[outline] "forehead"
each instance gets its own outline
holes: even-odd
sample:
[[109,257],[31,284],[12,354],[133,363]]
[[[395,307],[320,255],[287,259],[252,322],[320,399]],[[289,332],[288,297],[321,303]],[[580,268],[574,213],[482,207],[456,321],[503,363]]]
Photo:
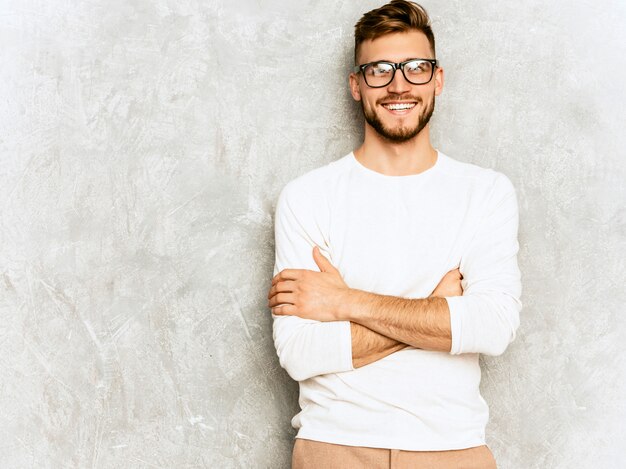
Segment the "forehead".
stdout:
[[399,62],[411,58],[433,58],[429,42],[425,34],[420,31],[414,30],[405,32],[397,32],[384,35],[373,40],[367,40],[362,42],[359,50],[359,63],[366,63],[379,60],[387,60],[395,62]]

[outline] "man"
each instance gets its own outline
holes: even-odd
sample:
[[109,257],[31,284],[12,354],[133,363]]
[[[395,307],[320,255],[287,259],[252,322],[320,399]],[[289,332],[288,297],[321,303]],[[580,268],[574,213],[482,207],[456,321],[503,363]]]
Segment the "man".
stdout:
[[361,104],[365,118],[365,134],[362,146],[347,155],[288,182],[279,196],[275,216],[276,261],[268,297],[274,323],[274,341],[281,366],[300,384],[300,411],[291,421],[298,431],[292,457],[293,468],[496,468],[496,463],[484,439],[489,410],[479,391],[480,375],[479,354],[501,355],[516,335],[521,307],[521,277],[517,262],[518,207],[515,189],[506,175],[491,169],[458,161],[433,148],[429,138],[429,120],[444,83],[444,70],[436,60],[434,39],[426,11],[416,3],[396,0],[365,14],[355,26],[355,68],[349,79],[351,94]]

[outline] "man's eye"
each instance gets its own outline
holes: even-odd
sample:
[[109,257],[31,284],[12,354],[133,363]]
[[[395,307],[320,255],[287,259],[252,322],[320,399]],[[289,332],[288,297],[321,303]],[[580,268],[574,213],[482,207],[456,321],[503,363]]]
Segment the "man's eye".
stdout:
[[415,62],[413,63],[408,63],[406,66],[406,70],[411,73],[421,73],[428,72],[430,69],[430,65],[432,65],[428,62]]
[[372,75],[378,76],[385,75],[389,74],[391,70],[391,67],[384,65],[378,64],[380,65],[373,65],[369,67],[368,68],[368,72]]

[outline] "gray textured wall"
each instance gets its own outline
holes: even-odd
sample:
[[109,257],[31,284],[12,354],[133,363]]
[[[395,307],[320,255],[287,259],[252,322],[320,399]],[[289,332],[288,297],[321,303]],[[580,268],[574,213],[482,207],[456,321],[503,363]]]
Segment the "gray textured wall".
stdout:
[[[271,338],[271,319],[265,299],[273,267],[273,211],[278,192],[288,180],[346,154],[360,141],[362,121],[347,91],[353,25],[363,12],[382,4],[374,1],[283,1],[0,0],[0,367],[0,468],[288,468],[293,434],[289,421],[297,410],[297,387],[279,366]],[[522,322],[517,339],[502,357],[484,359],[482,391],[492,407],[487,439],[503,469],[625,468],[626,377],[624,301],[626,218],[624,206],[626,6],[624,1],[430,2],[423,3],[431,12],[447,82],[435,109],[433,143],[451,157],[504,171],[516,185],[520,202],[520,263],[524,283]]]

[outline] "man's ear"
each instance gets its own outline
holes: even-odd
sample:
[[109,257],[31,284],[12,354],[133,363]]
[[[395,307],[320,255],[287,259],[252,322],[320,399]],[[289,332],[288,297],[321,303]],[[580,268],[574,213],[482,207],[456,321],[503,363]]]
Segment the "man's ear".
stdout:
[[361,101],[361,95],[359,83],[359,77],[360,76],[353,72],[349,74],[349,83],[350,89],[352,96],[355,101]]
[[437,67],[435,74],[434,81],[435,79],[435,96],[439,96],[442,93],[444,84],[444,69],[440,67]]

